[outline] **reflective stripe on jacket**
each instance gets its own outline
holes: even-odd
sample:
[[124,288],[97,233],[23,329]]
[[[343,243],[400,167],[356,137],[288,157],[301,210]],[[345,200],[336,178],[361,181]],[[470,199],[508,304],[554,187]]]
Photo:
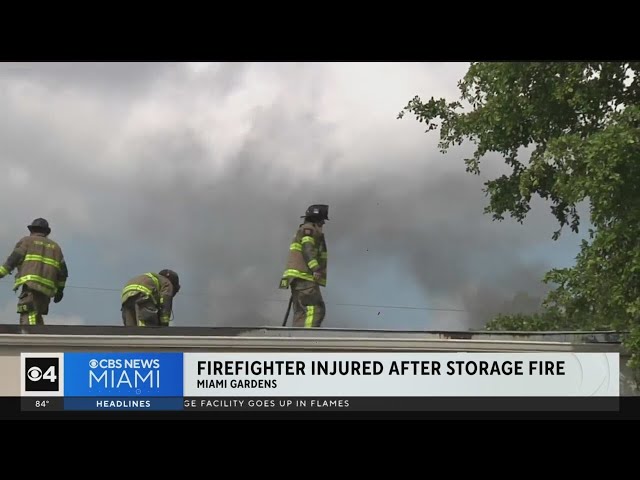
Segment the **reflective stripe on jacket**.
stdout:
[[316,281],[312,273],[319,271],[321,275],[317,283],[326,287],[327,277],[327,272],[328,256],[325,238],[320,225],[309,223],[303,223],[298,229],[289,247],[289,254],[284,272],[281,278],[288,279],[297,278],[310,281]]
[[14,284],[14,291],[23,285],[52,297],[60,290],[65,288],[68,277],[68,269],[61,248],[58,243],[42,234],[34,233],[19,240],[4,264],[0,266],[0,272],[4,275],[8,275],[13,269],[17,269]]
[[152,300],[159,310],[160,322],[168,324],[171,318],[173,295],[173,286],[168,278],[155,273],[148,272],[135,277],[128,281],[122,291],[121,299],[121,303],[124,304],[126,300],[134,296],[139,295],[152,299]]

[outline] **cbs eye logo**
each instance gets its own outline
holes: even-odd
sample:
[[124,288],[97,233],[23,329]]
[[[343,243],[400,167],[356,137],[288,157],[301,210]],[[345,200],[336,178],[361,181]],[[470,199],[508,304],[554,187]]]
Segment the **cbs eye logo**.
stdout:
[[59,358],[51,358],[41,357],[37,358],[25,358],[25,391],[36,391],[49,392],[58,391],[59,387],[59,380],[58,376],[59,364]]

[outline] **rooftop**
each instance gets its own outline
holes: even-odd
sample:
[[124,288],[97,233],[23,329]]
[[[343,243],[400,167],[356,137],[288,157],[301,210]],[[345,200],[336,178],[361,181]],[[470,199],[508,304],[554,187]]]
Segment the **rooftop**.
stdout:
[[57,325],[31,326],[9,325],[0,325],[0,345],[16,347],[95,348],[111,349],[150,348],[190,350],[197,349],[238,349],[283,351],[288,350],[334,350],[420,351],[621,351],[621,341],[624,333],[612,331],[596,332],[499,332],[477,331],[412,331],[369,329],[324,328],[310,329],[287,327],[190,327],[144,328],[117,326],[63,326]]

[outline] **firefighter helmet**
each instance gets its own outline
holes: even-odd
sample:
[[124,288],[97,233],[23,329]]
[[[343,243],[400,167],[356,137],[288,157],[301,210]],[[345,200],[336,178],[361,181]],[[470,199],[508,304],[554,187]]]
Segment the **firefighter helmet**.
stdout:
[[322,220],[329,220],[328,216],[328,212],[329,206],[322,204],[315,204],[308,207],[305,214],[302,218],[318,218]]
[[159,272],[159,275],[161,275],[169,279],[173,286],[174,290],[174,295],[177,294],[180,289],[179,277],[178,275],[175,271],[168,269],[164,269]]
[[27,227],[31,232],[36,231],[42,231],[47,233],[47,234],[51,232],[51,230],[49,224],[47,220],[43,218],[36,218]]

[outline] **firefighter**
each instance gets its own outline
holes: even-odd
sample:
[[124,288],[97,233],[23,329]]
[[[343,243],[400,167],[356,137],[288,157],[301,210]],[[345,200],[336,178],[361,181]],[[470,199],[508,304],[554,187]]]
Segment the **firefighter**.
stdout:
[[62,300],[68,275],[68,268],[61,249],[58,243],[48,237],[51,231],[48,221],[43,218],[36,218],[27,228],[31,234],[20,239],[15,246],[13,251],[0,267],[0,278],[10,274],[13,270],[17,269],[13,290],[17,291],[21,286],[17,308],[21,325],[44,325],[44,316],[48,315],[51,298],[56,304]]
[[127,282],[122,292],[121,301],[121,309],[124,326],[137,326],[141,327],[154,326],[166,327],[170,325],[173,307],[173,299],[180,289],[179,277],[177,273],[168,269],[164,269],[157,273],[148,272],[133,278]]
[[315,204],[308,207],[303,217],[305,222],[300,225],[290,245],[286,268],[281,278],[280,289],[291,289],[291,303],[294,309],[293,326],[298,327],[311,328],[320,327],[325,317],[326,310],[320,287],[325,287],[327,278],[327,248],[323,231],[323,226],[328,219],[328,205]]

